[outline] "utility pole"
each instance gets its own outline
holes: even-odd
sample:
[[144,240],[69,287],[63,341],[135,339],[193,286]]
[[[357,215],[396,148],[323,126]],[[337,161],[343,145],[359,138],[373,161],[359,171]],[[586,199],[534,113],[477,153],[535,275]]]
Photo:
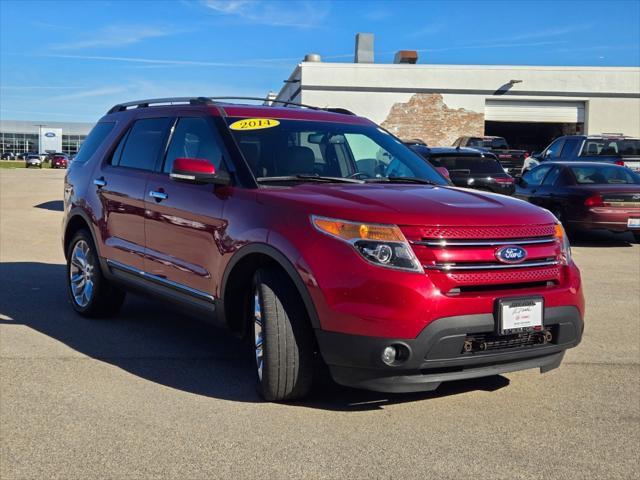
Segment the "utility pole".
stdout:
[[39,156],[42,152],[42,127],[46,127],[48,125],[44,124],[36,124],[33,126],[35,126],[39,127],[38,136],[38,154]]

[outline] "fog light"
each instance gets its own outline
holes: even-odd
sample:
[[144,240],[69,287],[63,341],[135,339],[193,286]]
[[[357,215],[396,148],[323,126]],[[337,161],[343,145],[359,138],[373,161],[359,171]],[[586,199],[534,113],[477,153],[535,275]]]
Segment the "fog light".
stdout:
[[396,348],[393,346],[388,346],[383,350],[382,355],[382,360],[385,364],[390,365],[391,365],[396,361],[396,357],[397,353]]

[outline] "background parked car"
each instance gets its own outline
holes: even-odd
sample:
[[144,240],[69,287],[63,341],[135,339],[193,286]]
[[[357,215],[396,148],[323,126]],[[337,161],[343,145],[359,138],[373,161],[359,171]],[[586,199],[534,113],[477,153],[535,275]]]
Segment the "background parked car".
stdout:
[[15,158],[15,154],[12,152],[3,152],[0,158],[3,160],[14,160]]
[[68,161],[69,163],[68,157],[64,154],[58,154],[54,155],[51,161],[51,168],[67,168],[68,166]]
[[42,163],[43,163],[40,157],[40,155],[36,154],[29,154],[26,159],[25,162],[25,167],[28,168],[33,166],[35,167],[42,168]]
[[477,149],[483,151],[493,153],[498,159],[500,163],[508,173],[513,174],[520,173],[522,167],[525,160],[530,154],[523,150],[518,150],[510,148],[505,138],[494,136],[472,137],[463,136],[457,139],[453,144],[454,147],[468,147]]
[[513,194],[515,190],[514,178],[506,173],[497,159],[493,154],[474,149],[466,148],[437,147],[431,148],[418,145],[408,145],[411,149],[418,153],[436,168],[445,168],[451,181],[455,186],[471,188],[509,195]]
[[546,162],[531,170],[517,180],[516,197],[550,210],[564,225],[569,230],[596,229],[605,229],[616,232],[632,231],[636,240],[640,242],[640,176],[626,167],[607,163],[585,162]]
[[613,163],[626,166],[636,172],[640,172],[640,139],[617,135],[594,135],[588,136],[578,135],[563,136],[556,139],[544,150],[526,159],[523,165],[522,173],[545,161],[589,161]]

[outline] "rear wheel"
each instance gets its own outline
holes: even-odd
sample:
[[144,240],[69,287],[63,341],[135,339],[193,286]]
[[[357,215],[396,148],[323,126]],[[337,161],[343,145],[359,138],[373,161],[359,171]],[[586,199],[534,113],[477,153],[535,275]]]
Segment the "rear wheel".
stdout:
[[255,359],[259,391],[266,400],[273,401],[294,400],[306,396],[311,389],[314,369],[313,334],[303,304],[287,276],[281,271],[270,268],[261,268],[255,273],[252,307]]
[[633,233],[634,237],[636,243],[640,243],[640,232],[635,232]]
[[74,310],[85,317],[104,317],[114,314],[120,309],[125,297],[125,293],[112,285],[105,279],[102,273],[96,249],[91,236],[88,231],[83,229],[77,232],[70,243],[67,253],[67,284],[69,296]]

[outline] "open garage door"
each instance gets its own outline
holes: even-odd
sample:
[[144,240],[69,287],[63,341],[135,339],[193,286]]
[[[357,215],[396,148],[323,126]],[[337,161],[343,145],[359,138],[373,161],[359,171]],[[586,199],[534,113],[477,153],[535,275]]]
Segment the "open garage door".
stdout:
[[551,101],[515,100],[487,100],[485,108],[485,120],[490,121],[515,122],[571,123],[584,123],[585,106],[583,102]]
[[499,136],[504,137],[512,148],[524,149],[530,152],[539,151],[543,149],[559,136],[565,135],[580,134],[584,132],[585,102],[529,100],[492,99],[486,100],[485,111],[485,135]]

